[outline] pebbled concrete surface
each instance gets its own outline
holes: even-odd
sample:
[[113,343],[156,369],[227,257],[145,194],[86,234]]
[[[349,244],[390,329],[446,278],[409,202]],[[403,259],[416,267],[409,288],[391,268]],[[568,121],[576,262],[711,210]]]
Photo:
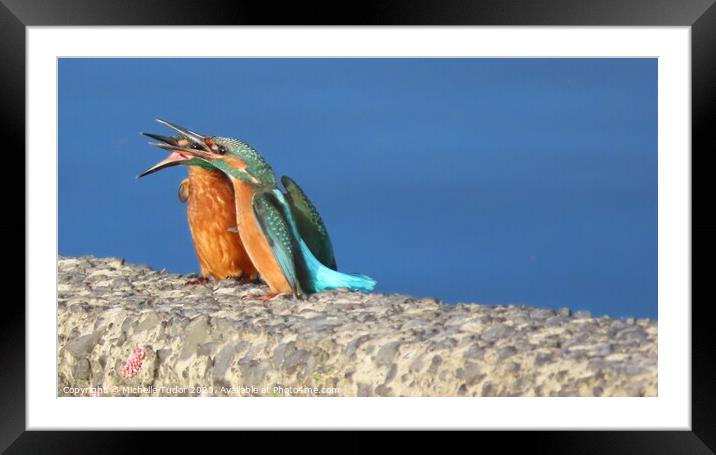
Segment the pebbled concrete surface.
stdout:
[[433,299],[419,299],[403,295],[365,294],[339,291],[316,294],[301,302],[285,298],[263,303],[254,298],[267,290],[263,285],[244,285],[228,280],[201,285],[186,285],[193,276],[184,276],[128,264],[119,258],[61,257],[58,264],[58,396],[655,396],[657,392],[657,320],[593,318],[587,313],[517,306],[467,304],[445,305]]

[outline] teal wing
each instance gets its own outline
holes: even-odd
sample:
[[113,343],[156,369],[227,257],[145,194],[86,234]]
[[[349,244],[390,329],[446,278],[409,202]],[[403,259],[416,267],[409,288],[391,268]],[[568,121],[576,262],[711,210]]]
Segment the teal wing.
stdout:
[[253,209],[260,228],[265,236],[280,267],[293,289],[294,295],[302,293],[298,277],[298,272],[296,264],[301,254],[298,241],[292,233],[291,228],[280,203],[274,194],[267,192],[258,192],[253,196],[252,203]]
[[286,197],[287,201],[297,225],[299,233],[312,253],[323,265],[337,271],[337,267],[332,244],[326,227],[321,217],[316,208],[309,199],[304,192],[292,179],[287,176],[282,176],[281,181],[286,190]]

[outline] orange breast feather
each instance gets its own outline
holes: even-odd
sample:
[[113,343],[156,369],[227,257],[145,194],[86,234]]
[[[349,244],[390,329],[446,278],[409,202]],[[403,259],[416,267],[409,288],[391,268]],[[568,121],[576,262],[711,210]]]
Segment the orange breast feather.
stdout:
[[256,277],[257,272],[242,243],[240,235],[235,232],[237,222],[234,190],[230,181],[220,172],[207,170],[194,166],[189,166],[189,179],[187,205],[187,216],[197,257],[199,262],[202,276],[212,276],[217,279],[224,279],[230,277],[252,279]]

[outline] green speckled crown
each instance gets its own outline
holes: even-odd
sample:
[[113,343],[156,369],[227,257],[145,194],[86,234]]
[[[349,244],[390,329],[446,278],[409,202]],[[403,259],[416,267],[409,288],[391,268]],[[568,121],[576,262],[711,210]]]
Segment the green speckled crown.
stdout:
[[272,187],[276,186],[276,181],[274,172],[272,168],[264,158],[252,147],[248,144],[238,139],[223,137],[215,137],[213,138],[217,145],[223,146],[227,149],[227,153],[235,156],[245,162],[247,166],[246,171],[258,180],[263,184]]

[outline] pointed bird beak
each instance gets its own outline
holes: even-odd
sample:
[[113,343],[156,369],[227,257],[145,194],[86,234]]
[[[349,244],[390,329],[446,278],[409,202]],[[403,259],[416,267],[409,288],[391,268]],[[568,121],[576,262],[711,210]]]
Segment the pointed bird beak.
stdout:
[[156,119],[156,121],[176,131],[188,139],[193,143],[199,145],[203,148],[209,150],[205,142],[206,136],[200,134],[188,129],[164,120],[160,119]]
[[195,158],[199,158],[210,161],[214,154],[207,141],[208,137],[184,127],[172,123],[161,119],[156,119],[156,121],[172,129],[181,135],[182,139],[176,141],[174,138],[151,134],[142,133],[160,142],[150,144],[169,151],[173,154],[178,154],[188,159]]
[[136,177],[139,178],[154,173],[162,169],[181,164],[197,156],[193,154],[179,153],[196,151],[200,148],[208,151],[210,150],[205,141],[205,136],[190,130],[161,119],[157,119],[158,122],[180,133],[181,138],[177,139],[173,137],[166,136],[150,133],[143,133],[141,134],[159,142],[150,144],[171,152],[167,158],[141,173]]

